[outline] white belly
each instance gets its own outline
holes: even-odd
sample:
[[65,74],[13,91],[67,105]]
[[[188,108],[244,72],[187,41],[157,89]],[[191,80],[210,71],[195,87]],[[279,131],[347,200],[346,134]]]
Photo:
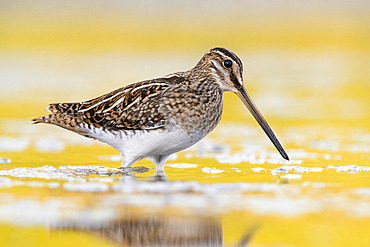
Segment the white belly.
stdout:
[[87,130],[90,136],[110,145],[120,151],[124,159],[131,160],[139,160],[148,157],[166,156],[190,147],[202,139],[207,133],[193,133],[190,135],[179,127],[177,127],[170,131],[159,129],[146,131],[142,130],[134,131],[127,131],[109,132],[105,131],[100,128],[90,129]]

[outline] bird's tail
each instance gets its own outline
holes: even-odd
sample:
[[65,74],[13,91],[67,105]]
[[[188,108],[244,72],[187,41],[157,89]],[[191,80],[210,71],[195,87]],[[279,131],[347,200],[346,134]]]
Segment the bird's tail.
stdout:
[[59,112],[58,111],[56,106],[59,104],[50,104],[44,109],[47,111],[54,114],[51,114],[41,117],[35,118],[31,120],[32,124],[45,123],[53,123],[52,120],[53,118],[54,120],[54,115],[55,113]]
[[51,118],[52,120],[52,114],[47,115],[42,117],[35,118],[31,120],[32,124],[45,123],[52,123]]
[[82,120],[77,117],[71,116],[64,113],[65,112],[58,111],[58,110],[57,106],[60,104],[51,104],[44,110],[46,110],[52,113],[51,114],[33,119],[31,120],[32,124],[44,123],[49,124],[55,125],[74,132],[84,136],[86,137],[93,138],[87,132],[87,131],[80,127],[81,121]]

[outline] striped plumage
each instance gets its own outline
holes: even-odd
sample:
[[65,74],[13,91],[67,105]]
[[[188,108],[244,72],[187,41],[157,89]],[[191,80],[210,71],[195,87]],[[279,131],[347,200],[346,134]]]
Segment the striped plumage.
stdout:
[[245,90],[242,77],[242,63],[236,55],[224,48],[214,48],[206,53],[193,69],[188,71],[171,74],[164,77],[131,84],[91,100],[77,103],[63,103],[51,104],[45,109],[52,114],[32,120],[36,123],[46,123],[56,125],[87,137],[94,138],[109,144],[120,151],[123,157],[122,167],[128,167],[138,160],[145,158],[152,158],[157,165],[157,171],[162,172],[166,160],[170,154],[180,151],[196,143],[214,129],[221,119],[223,91],[232,91],[238,94],[282,154],[284,158],[288,158],[284,150],[261,115],[251,101]]

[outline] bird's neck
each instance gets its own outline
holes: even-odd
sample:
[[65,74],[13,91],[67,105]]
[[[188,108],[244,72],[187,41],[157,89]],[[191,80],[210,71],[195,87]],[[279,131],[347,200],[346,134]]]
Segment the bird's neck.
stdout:
[[214,74],[209,71],[212,71],[208,68],[201,68],[197,66],[187,72],[187,80],[190,84],[188,86],[194,90],[201,92],[209,93],[222,92],[220,85],[217,80],[219,79],[214,75]]

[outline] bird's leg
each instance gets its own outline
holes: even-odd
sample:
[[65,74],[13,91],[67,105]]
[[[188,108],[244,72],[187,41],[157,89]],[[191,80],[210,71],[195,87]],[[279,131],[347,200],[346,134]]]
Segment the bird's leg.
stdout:
[[167,158],[168,160],[169,155],[165,155],[167,156],[158,156],[154,158],[154,161],[156,165],[156,176],[165,176],[164,168]]
[[122,162],[120,168],[121,169],[125,170],[123,169],[128,168],[138,160],[137,158],[131,157],[132,158],[127,157],[123,154],[121,154],[122,156]]

